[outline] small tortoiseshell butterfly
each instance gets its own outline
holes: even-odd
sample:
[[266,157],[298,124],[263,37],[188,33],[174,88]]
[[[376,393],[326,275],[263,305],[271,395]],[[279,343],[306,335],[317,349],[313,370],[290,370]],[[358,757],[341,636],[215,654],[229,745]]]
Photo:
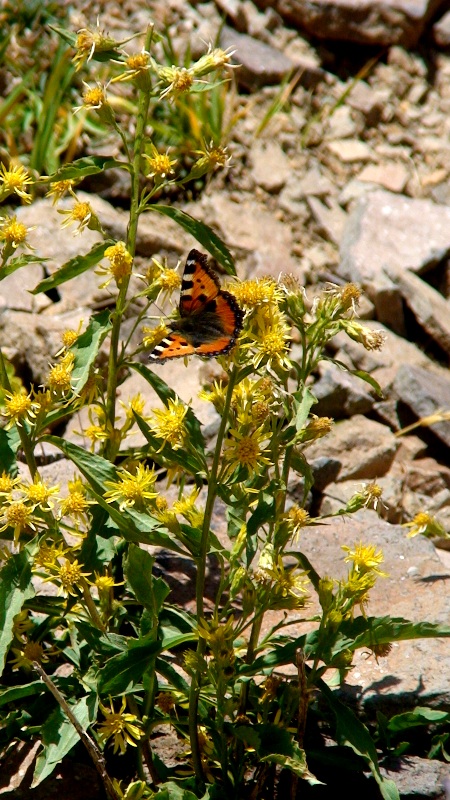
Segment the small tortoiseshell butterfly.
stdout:
[[232,294],[220,288],[219,280],[207,263],[207,257],[193,248],[188,255],[182,280],[179,307],[179,319],[168,322],[167,326],[173,331],[153,349],[149,356],[151,361],[162,363],[170,359],[194,354],[207,358],[213,357],[229,352],[241,330],[244,314]]

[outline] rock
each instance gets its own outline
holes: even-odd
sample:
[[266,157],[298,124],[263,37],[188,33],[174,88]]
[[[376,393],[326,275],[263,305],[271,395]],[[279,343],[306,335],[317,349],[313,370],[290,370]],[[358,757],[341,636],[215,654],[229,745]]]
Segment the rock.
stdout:
[[362,132],[363,126],[356,123],[350,107],[346,105],[342,105],[335,109],[331,115],[327,118],[326,125],[326,136],[327,140],[339,140],[354,137]]
[[[433,415],[440,411],[450,409],[450,378],[438,375],[420,367],[404,363],[399,368],[394,384],[394,390],[399,400],[409,408],[417,419]],[[435,422],[430,429],[437,438],[448,447],[450,447],[450,421]]]
[[371,127],[377,125],[381,117],[382,110],[386,103],[386,94],[380,91],[375,90],[364,81],[360,79],[353,87],[348,97],[347,101],[350,107],[360,112],[364,115],[367,126]]
[[[300,537],[297,547],[304,553],[321,576],[327,575],[337,578],[344,578],[348,571],[341,545],[351,546],[361,541],[382,550],[385,559],[381,567],[389,576],[385,578],[379,577],[374,587],[369,593],[369,602],[364,612],[369,616],[386,616],[400,617],[416,622],[427,621],[447,626],[450,610],[450,597],[447,591],[436,591],[436,585],[450,579],[449,570],[445,568],[430,541],[420,536],[408,539],[404,528],[381,521],[374,511],[364,510],[343,518],[336,518],[318,527],[308,527]],[[390,715],[422,704],[445,710],[450,702],[450,651],[448,639],[428,638],[394,643],[391,652],[377,660],[367,657],[367,650],[356,650],[352,669],[347,676],[343,691],[350,700],[356,698],[372,718],[378,710]],[[314,607],[317,602],[314,594],[311,598],[310,616],[314,615]],[[355,492],[361,489],[356,484]]]
[[225,25],[221,31],[220,46],[225,49],[230,47],[235,50],[233,58],[234,63],[239,64],[239,68],[236,72],[237,81],[251,91],[263,86],[278,84],[292,71],[294,64],[282,52],[245,34],[240,34]]
[[357,200],[344,230],[341,242],[341,262],[337,272],[340,276],[363,286],[376,308],[378,319],[400,333],[404,332],[403,312],[399,289],[387,275],[385,269],[387,265],[422,273],[446,257],[450,252],[450,208],[425,200],[411,199],[381,190],[369,192]]
[[234,27],[239,31],[245,31],[247,28],[247,24],[246,15],[244,9],[244,3],[240,0],[215,0],[217,6],[222,14],[232,22]]
[[331,241],[339,246],[348,216],[334,199],[330,197],[327,206],[316,197],[310,196],[307,199],[308,205],[321,231]]
[[307,456],[308,460],[316,458],[326,452],[327,456],[340,461],[341,467],[337,481],[351,480],[369,480],[377,478],[385,474],[389,470],[399,445],[398,440],[385,426],[356,414],[352,419],[336,423],[326,438],[315,441],[307,450]]
[[450,354],[450,301],[446,300],[441,294],[418,276],[406,270],[403,271],[397,267],[390,265],[385,270],[398,288],[403,298],[415,316],[418,322],[446,354]]
[[326,144],[328,149],[328,150],[340,160],[345,163],[354,163],[360,161],[367,161],[373,159],[373,153],[369,145],[364,142],[357,139],[337,139]]
[[318,401],[313,407],[313,412],[320,416],[327,416],[337,419],[351,417],[356,414],[365,414],[373,407],[373,398],[369,392],[369,386],[360,379],[332,363],[322,362],[319,367],[319,378],[314,384],[314,394]]
[[299,199],[307,196],[326,197],[335,194],[335,187],[329,178],[323,174],[317,165],[313,165],[298,181],[297,176],[291,178],[292,182],[296,187],[297,194]]
[[367,165],[357,176],[358,181],[368,182],[380,185],[389,191],[396,193],[401,193],[404,189],[409,178],[409,172],[403,164],[399,163],[386,163],[377,165],[373,164]]
[[[412,47],[417,43],[423,32],[427,22],[443,4],[443,0],[312,0],[305,2],[298,0],[276,0],[274,6],[281,16],[292,24],[304,29],[311,35],[324,39],[338,39],[372,45],[384,45],[401,44],[407,47]],[[265,0],[260,0],[260,4],[266,5]]]
[[439,760],[423,758],[415,755],[406,755],[399,758],[391,758],[386,761],[381,768],[381,774],[386,778],[395,782],[401,798],[429,798],[429,800],[448,800],[448,794],[445,788],[450,789],[450,770],[448,765]]
[[250,157],[252,164],[252,175],[255,183],[270,193],[276,193],[280,191],[286,183],[292,171],[289,160],[280,145],[276,141],[265,143],[256,141],[250,152]]
[[450,11],[447,11],[434,25],[432,29],[433,38],[435,42],[439,47],[446,48],[450,46]]

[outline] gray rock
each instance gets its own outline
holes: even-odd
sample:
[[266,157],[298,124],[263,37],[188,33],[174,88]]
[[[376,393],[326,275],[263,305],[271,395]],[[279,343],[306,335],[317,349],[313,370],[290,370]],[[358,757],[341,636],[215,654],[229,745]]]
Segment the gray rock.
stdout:
[[386,102],[386,98],[385,93],[375,90],[364,81],[360,79],[353,87],[347,99],[349,106],[360,112],[364,115],[367,126],[371,127],[375,125],[380,121],[382,110]]
[[328,239],[338,245],[340,244],[342,236],[347,220],[347,215],[335,199],[329,196],[327,205],[316,197],[310,196],[307,199],[307,203],[315,220],[319,227],[321,233],[325,235]]
[[239,68],[236,72],[236,76],[239,83],[251,90],[268,85],[278,84],[293,70],[294,64],[282,52],[245,34],[240,34],[225,25],[221,32],[220,43],[223,48],[233,48],[235,52],[233,59],[234,63],[239,64]]
[[326,144],[329,151],[341,161],[347,164],[358,162],[362,162],[370,160],[374,157],[372,150],[368,144],[358,139],[336,139]]
[[381,190],[369,192],[357,200],[346,224],[341,243],[341,263],[337,271],[340,276],[363,286],[376,308],[378,319],[400,333],[404,332],[403,314],[399,289],[387,275],[385,267],[390,266],[419,273],[425,272],[450,253],[450,207],[438,205],[428,200],[416,200]]
[[338,481],[351,480],[369,480],[377,478],[387,473],[391,465],[399,445],[398,439],[384,426],[361,415],[356,415],[351,419],[336,423],[326,438],[315,441],[307,450],[307,460],[317,458],[326,452],[327,456],[340,461],[341,465]]
[[370,164],[364,167],[362,171],[357,175],[357,180],[380,185],[387,190],[396,193],[401,193],[404,189],[409,178],[409,173],[407,168],[401,163],[390,163]]
[[270,193],[276,193],[280,191],[287,181],[292,170],[289,160],[280,145],[275,141],[264,143],[256,141],[250,152],[250,157],[252,164],[252,175],[255,183]]
[[446,48],[450,46],[450,11],[448,11],[434,24],[432,31],[434,40],[436,44],[440,47]]
[[379,45],[403,44],[406,48],[415,45],[422,34],[426,24],[437,9],[444,6],[444,0],[307,0],[276,0],[275,7],[281,16],[293,24],[305,29],[309,34],[321,38],[348,40],[364,44]]
[[445,784],[449,785],[450,779],[450,769],[449,765],[434,759],[421,758],[417,756],[406,755],[400,758],[390,759],[380,768],[383,776],[395,782],[401,798],[429,798],[429,800],[443,800],[448,799],[445,789]]
[[[418,419],[436,414],[439,411],[450,411],[450,378],[438,375],[420,367],[409,364],[401,364],[394,382],[394,390],[400,401],[410,408],[410,409]],[[430,429],[446,446],[450,448],[450,421],[435,422]]]
[[324,362],[320,366],[320,378],[314,385],[314,394],[318,401],[313,408],[314,413],[320,416],[328,416],[336,419],[340,419],[358,414],[365,414],[373,407],[373,398],[369,392],[369,386],[361,380],[332,363]]

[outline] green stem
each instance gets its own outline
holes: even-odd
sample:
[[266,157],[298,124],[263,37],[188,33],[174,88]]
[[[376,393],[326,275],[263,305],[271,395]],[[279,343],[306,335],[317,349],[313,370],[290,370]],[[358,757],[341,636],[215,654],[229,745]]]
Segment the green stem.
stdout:
[[[133,157],[131,168],[131,196],[130,215],[127,233],[127,250],[134,257],[136,246],[136,238],[140,207],[140,174],[141,160],[145,136],[145,126],[147,121],[150,99],[149,93],[140,91],[139,94]],[[111,435],[114,430],[116,410],[116,399],[118,375],[118,361],[120,334],[122,318],[126,306],[127,294],[131,274],[122,279],[117,300],[116,307],[112,320],[111,341],[109,355],[107,387],[106,416],[106,424]],[[112,434],[106,441],[105,448],[105,456],[113,459],[118,444]],[[153,31],[150,27],[147,32],[145,47],[150,46]]]
[[[35,476],[38,476],[38,469],[34,453],[34,449],[28,427],[24,421],[16,426],[20,437],[22,447],[32,480],[34,481]],[[12,392],[11,385],[7,373],[2,350],[0,349],[0,384],[7,392]]]
[[[233,366],[230,374],[221,422],[218,433],[213,461],[209,477],[208,490],[204,514],[200,552],[197,564],[196,599],[197,617],[197,626],[204,617],[204,599],[206,568],[209,540],[210,527],[214,504],[217,494],[217,481],[223,441],[227,426],[233,391],[236,383],[238,372],[237,366]],[[200,673],[197,668],[192,677],[189,698],[189,730],[193,765],[200,788],[204,786],[204,778],[198,739],[197,721],[200,686]],[[198,636],[197,657],[199,661],[203,658],[206,647],[205,638]]]

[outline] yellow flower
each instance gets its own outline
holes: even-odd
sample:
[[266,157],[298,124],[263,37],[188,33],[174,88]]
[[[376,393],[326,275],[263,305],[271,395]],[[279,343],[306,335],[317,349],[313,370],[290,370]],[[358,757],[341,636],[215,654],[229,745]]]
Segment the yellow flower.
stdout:
[[285,317],[276,306],[261,305],[250,318],[250,326],[243,344],[244,349],[254,351],[253,362],[256,369],[262,364],[275,367],[290,369],[291,365],[288,357],[291,329],[287,322]]
[[312,415],[310,420],[301,434],[300,440],[302,444],[321,438],[329,433],[332,427],[334,420],[328,417],[319,417],[315,415]]
[[26,245],[30,249],[34,249],[26,243],[26,238],[29,231],[34,229],[36,227],[28,228],[22,223],[17,221],[16,215],[2,221],[0,232],[0,240],[4,241],[7,247],[9,245],[12,249],[16,249],[20,245]]
[[301,529],[311,524],[311,519],[309,514],[304,508],[294,505],[288,510],[287,517],[291,527],[292,527],[292,535],[297,538]]
[[223,168],[228,164],[232,157],[227,155],[227,147],[215,146],[211,143],[204,151],[198,151],[199,157],[192,168],[189,174],[189,178],[192,180],[199,178],[208,173],[218,169]]
[[98,19],[97,22],[97,30],[92,30],[88,28],[79,29],[75,44],[76,53],[73,60],[76,65],[76,70],[79,71],[84,64],[90,61],[95,53],[105,53],[109,51],[113,51],[119,43],[110,37],[105,35],[100,29]]
[[96,274],[105,274],[110,276],[99,288],[106,288],[113,278],[119,288],[123,280],[131,274],[133,259],[132,255],[128,251],[124,242],[120,241],[114,245],[106,248],[104,255],[111,264],[107,267],[101,266],[96,270]]
[[188,497],[184,496],[173,503],[172,509],[172,513],[178,515],[183,516],[192,526],[199,527],[203,522],[204,515],[202,510],[198,509],[195,504],[199,494],[199,490],[195,488]]
[[32,484],[24,485],[22,489],[26,500],[30,502],[34,508],[38,506],[44,511],[49,511],[54,508],[54,502],[52,498],[58,495],[59,489],[59,485],[50,487],[40,480],[37,477]]
[[117,471],[119,481],[105,481],[105,486],[112,487],[103,495],[107,503],[119,502],[119,510],[136,505],[137,508],[142,510],[148,505],[148,501],[156,498],[158,493],[153,490],[154,484],[156,480],[156,473],[151,469],[141,464],[139,464],[134,474],[123,468]]
[[270,460],[265,454],[269,452],[268,449],[261,445],[267,440],[267,435],[261,427],[250,433],[244,434],[238,430],[230,429],[230,438],[226,441],[224,451],[224,459],[228,464],[232,471],[241,466],[245,467],[251,472],[257,472],[265,466],[271,464]]
[[26,191],[26,187],[34,182],[25,169],[22,165],[11,165],[8,171],[3,163],[0,167],[0,182],[2,185],[0,191],[0,200],[4,200],[4,198],[13,193],[21,197],[26,203],[30,203],[32,198],[30,194]]
[[44,581],[59,582],[62,591],[73,596],[77,596],[79,592],[83,590],[84,586],[84,578],[90,575],[90,572],[82,572],[82,565],[79,564],[77,559],[71,560],[65,558],[62,564],[55,563],[53,567],[55,573],[54,575],[44,579]]
[[150,155],[144,154],[144,158],[147,160],[150,170],[145,177],[150,178],[155,178],[158,180],[167,178],[170,175],[174,174],[173,164],[176,164],[176,159],[170,159],[168,154],[161,154],[152,143],[150,146],[151,151]]
[[191,68],[192,72],[197,79],[216,70],[231,66],[230,61],[235,52],[234,48],[228,48],[224,50],[220,48],[214,48],[209,44],[207,53],[200,57],[200,58]]
[[143,337],[143,344],[145,348],[151,348],[155,345],[160,343],[167,334],[168,330],[164,323],[160,323],[156,328],[150,328],[146,326],[142,327]]
[[382,551],[376,552],[376,546],[372,545],[365,545],[361,542],[353,546],[353,550],[346,545],[342,545],[342,549],[348,553],[344,560],[346,562],[353,562],[353,568],[356,573],[363,574],[369,572],[373,572],[381,576],[387,575],[379,569],[379,564],[383,562],[384,558]]
[[160,99],[167,98],[173,100],[190,91],[194,82],[194,77],[191,70],[184,67],[177,67],[173,66],[169,67],[157,65],[153,62],[159,78],[166,84],[166,88],[160,93]]
[[0,476],[0,495],[10,495],[14,489],[21,481],[19,477],[14,478],[9,474],[5,471],[3,471]]
[[63,542],[59,544],[53,543],[50,546],[47,542],[42,542],[36,555],[33,563],[38,567],[53,568],[59,564],[59,559],[65,555],[68,551]]
[[23,392],[18,392],[12,393],[8,391],[4,391],[4,408],[1,413],[9,419],[6,427],[10,428],[14,423],[19,425],[24,421],[30,422],[35,416],[36,405],[31,398],[31,391],[28,395]]
[[163,448],[166,443],[170,444],[174,449],[178,449],[184,444],[187,434],[185,423],[185,418],[188,408],[177,397],[175,400],[169,399],[167,408],[153,410],[154,419],[149,421],[149,426],[153,434],[158,438],[164,440],[161,449]]
[[29,641],[23,649],[15,648],[11,648],[13,653],[15,654],[15,658],[11,662],[12,670],[15,671],[22,668],[28,670],[32,669],[34,660],[40,663],[47,661],[49,657],[45,656],[43,648],[41,644],[37,642]]
[[9,528],[14,528],[14,540],[17,541],[22,532],[30,528],[36,530],[35,523],[36,519],[33,515],[33,509],[21,501],[14,501],[2,508],[3,522],[2,527],[0,527],[0,533]]
[[373,481],[370,485],[363,484],[361,492],[357,492],[349,500],[345,508],[345,512],[352,513],[364,507],[371,508],[376,510],[381,501],[382,494],[382,490],[380,486]]
[[373,330],[361,324],[354,320],[341,319],[340,324],[341,328],[346,332],[349,337],[358,342],[362,343],[366,350],[381,350],[386,340],[385,334],[379,330]]
[[47,378],[47,383],[51,391],[55,394],[65,394],[71,390],[71,384],[72,374],[74,367],[74,362],[75,358],[74,353],[68,351],[59,362],[51,368]]
[[90,225],[91,220],[95,220],[98,226],[98,222],[89,203],[77,201],[71,209],[58,209],[58,213],[65,215],[67,217],[62,224],[62,227],[66,227],[72,224],[77,224],[78,226],[75,236],[79,234],[84,230],[84,228]]
[[409,528],[408,539],[420,534],[431,538],[435,537],[448,538],[449,536],[446,530],[436,518],[426,512],[418,512],[411,522],[404,523],[402,527]]
[[[85,84],[86,88],[82,96],[84,108],[93,109],[98,109],[107,102],[104,86],[103,88],[98,82],[93,88]],[[82,107],[79,106],[77,110]]]
[[139,720],[134,714],[124,713],[126,706],[126,700],[123,696],[120,711],[115,713],[112,700],[110,698],[110,710],[100,703],[100,707],[105,717],[105,721],[99,725],[98,732],[99,739],[103,742],[107,742],[112,737],[114,737],[114,753],[121,752],[119,753],[124,754],[128,745],[137,746],[137,741],[144,736],[144,732],[139,728]]
[[113,588],[124,584],[124,581],[115,583],[113,578],[109,575],[101,575],[95,571],[95,579],[93,583],[97,588],[100,594],[104,593],[108,593]]
[[229,286],[228,289],[236,298],[241,305],[251,310],[258,306],[266,304],[277,304],[283,300],[283,292],[274,279],[267,277],[262,278],[249,280]]
[[175,702],[175,698],[172,692],[159,692],[159,693],[156,699],[156,705],[161,709],[164,714],[168,714],[172,711],[176,704]]
[[75,187],[75,181],[71,179],[64,179],[66,180],[55,181],[52,183],[50,189],[46,192],[46,197],[53,197],[53,206],[63,197],[69,192],[76,200],[73,190],[74,185]]
[[34,628],[33,622],[29,619],[29,611],[24,609],[20,612],[14,617],[13,628],[14,637],[19,641],[25,641],[27,633]]

